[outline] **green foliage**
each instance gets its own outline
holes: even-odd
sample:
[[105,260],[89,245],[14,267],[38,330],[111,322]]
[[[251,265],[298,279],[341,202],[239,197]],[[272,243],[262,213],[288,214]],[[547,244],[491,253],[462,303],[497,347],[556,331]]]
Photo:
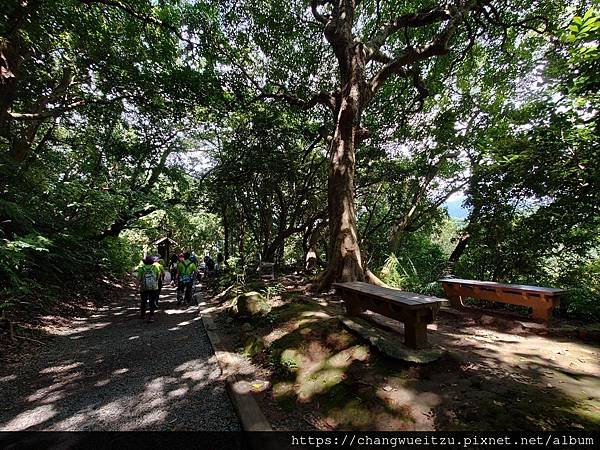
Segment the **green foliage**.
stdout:
[[567,266],[560,273],[556,282],[570,290],[567,294],[561,304],[561,309],[570,315],[591,320],[600,321],[600,260],[596,249],[596,255],[584,263],[576,264],[564,264]]
[[[12,71],[0,84],[0,294],[2,307],[29,308],[41,296],[60,294],[60,290],[82,290],[104,278],[128,273],[153,235],[161,233],[161,224],[140,220],[157,211],[173,209],[176,204],[194,207],[200,201],[194,191],[199,184],[185,175],[178,161],[203,138],[203,120],[210,120],[213,109],[221,106],[221,91],[214,73],[209,45],[196,48],[191,56],[174,31],[188,15],[200,10],[196,5],[168,1],[155,4],[142,0],[108,5],[93,1],[54,0],[41,2],[9,2],[0,20],[0,60]],[[213,220],[183,212],[183,219],[174,221],[186,244],[207,240],[218,241]],[[139,226],[150,228],[139,240],[119,237],[121,231]],[[207,26],[208,16],[190,22],[190,26]],[[207,33],[198,41],[206,44]]]
[[387,284],[408,291],[423,293],[433,293],[439,291],[436,281],[439,277],[447,259],[439,245],[432,243],[428,235],[416,234],[407,236],[401,247],[401,252],[397,255],[391,253],[386,260],[380,272],[381,279]]
[[[15,80],[0,84],[0,308],[16,308],[33,301],[35,292],[76,287],[102,276],[126,274],[145,252],[156,252],[150,243],[168,234],[183,249],[228,253],[230,266],[238,274],[257,253],[282,265],[302,260],[310,242],[323,260],[328,256],[327,185],[328,144],[337,115],[319,107],[305,111],[280,101],[284,93],[306,101],[314,94],[343,88],[332,51],[304,1],[149,1],[107,2],[63,0],[20,2],[9,0],[0,21],[0,60],[15,65]],[[528,2],[517,0],[484,6],[476,20],[469,12],[450,40],[448,54],[414,63],[409,69],[419,72],[430,95],[421,103],[415,99],[415,78],[398,75],[389,79],[366,106],[361,123],[370,133],[356,150],[355,200],[360,244],[366,260],[390,284],[411,291],[432,292],[460,233],[469,234],[470,241],[454,272],[463,277],[570,287],[567,312],[589,318],[598,317],[599,151],[599,12],[587,4],[575,13],[566,2]],[[399,15],[431,6],[431,2],[367,1],[358,2],[354,32],[365,43],[385,22]],[[436,26],[412,27],[391,36],[382,50],[398,56],[407,44],[428,43],[437,31]],[[442,205],[450,195],[465,190],[472,213],[464,228],[449,222]],[[498,19],[508,24],[527,24],[527,33],[515,26],[495,26]],[[374,59],[365,71],[372,75],[382,65]]]

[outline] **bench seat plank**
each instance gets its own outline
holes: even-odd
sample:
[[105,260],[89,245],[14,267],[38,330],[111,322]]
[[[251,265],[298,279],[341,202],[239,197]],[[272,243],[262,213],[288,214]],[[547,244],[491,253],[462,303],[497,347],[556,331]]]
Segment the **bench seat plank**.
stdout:
[[460,309],[464,309],[463,297],[472,297],[492,301],[529,307],[533,308],[533,318],[546,321],[550,319],[553,308],[559,304],[560,296],[567,290],[536,286],[498,283],[485,281],[448,278],[439,279],[453,307]]
[[385,288],[361,282],[348,282],[344,283],[334,283],[333,286],[344,290],[350,290],[374,298],[380,298],[399,303],[404,305],[408,308],[420,308],[424,305],[432,305],[447,302],[447,300],[415,293],[402,291],[389,288]]
[[444,278],[439,280],[440,282],[444,283],[471,286],[477,286],[505,290],[517,290],[521,291],[545,294],[559,294],[567,291],[563,289],[559,289],[529,285],[508,284],[486,281],[450,278]]
[[427,346],[427,324],[434,321],[441,304],[448,300],[393,289],[376,286],[361,282],[348,282],[346,283],[333,283],[334,288],[342,295],[348,315],[357,315],[366,310],[372,311],[403,322],[405,331],[405,343],[408,347],[419,348]]

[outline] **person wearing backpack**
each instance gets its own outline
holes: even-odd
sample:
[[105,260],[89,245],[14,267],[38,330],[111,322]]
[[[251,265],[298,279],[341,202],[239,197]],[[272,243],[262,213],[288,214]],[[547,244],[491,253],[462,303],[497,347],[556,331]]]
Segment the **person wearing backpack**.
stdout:
[[183,301],[189,306],[192,301],[192,293],[195,274],[197,267],[190,259],[190,253],[186,251],[183,255],[183,261],[180,261],[177,266],[178,281],[177,294],[177,305],[181,305]]
[[160,270],[157,266],[153,257],[151,256],[146,256],[138,268],[137,273],[138,286],[140,291],[141,301],[140,307],[141,309],[141,317],[143,320],[146,316],[146,307],[148,302],[149,304],[150,314],[148,318],[148,322],[154,322],[154,313],[156,309],[156,303],[158,299],[159,289]]

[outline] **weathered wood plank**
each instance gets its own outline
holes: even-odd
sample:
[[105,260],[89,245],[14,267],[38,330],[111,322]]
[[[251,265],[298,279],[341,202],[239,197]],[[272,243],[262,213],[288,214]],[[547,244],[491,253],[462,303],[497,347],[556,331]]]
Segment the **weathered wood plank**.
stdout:
[[522,291],[547,294],[559,294],[567,291],[563,289],[550,288],[530,285],[506,284],[486,281],[450,278],[439,279],[438,282],[456,285],[484,287],[512,291],[518,290]]
[[360,282],[348,282],[344,283],[334,283],[333,287],[362,294],[375,298],[379,298],[399,303],[409,307],[420,307],[424,305],[430,305],[442,303],[447,303],[446,299],[439,298],[431,296],[427,296],[415,293],[391,289]]
[[560,296],[567,290],[535,286],[506,284],[483,281],[446,278],[439,280],[451,302],[452,306],[458,309],[464,309],[463,297],[472,297],[492,301],[523,306],[532,308],[534,319],[549,321],[553,308],[559,304]]
[[427,346],[427,324],[433,322],[441,304],[448,300],[413,293],[390,289],[359,282],[348,282],[346,283],[333,283],[336,290],[343,295],[347,313],[355,316],[366,310],[372,311],[405,323],[405,329],[404,341],[407,346],[413,348],[422,348]]

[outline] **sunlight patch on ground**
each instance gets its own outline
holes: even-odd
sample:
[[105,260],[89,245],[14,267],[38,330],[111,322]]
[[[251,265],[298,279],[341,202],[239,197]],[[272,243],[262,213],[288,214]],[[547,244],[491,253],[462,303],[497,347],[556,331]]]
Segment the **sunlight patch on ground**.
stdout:
[[22,430],[39,425],[57,415],[54,406],[50,404],[45,404],[23,412],[15,417],[5,425],[0,425],[0,430],[5,431],[13,431]]
[[9,376],[0,377],[0,383],[8,382],[13,381],[17,379],[17,376],[15,375],[7,375]]
[[199,382],[203,386],[207,384],[211,381],[219,378],[220,372],[218,368],[211,364],[207,364],[206,362],[199,359],[189,361],[175,368],[173,372],[179,375],[180,378]]
[[71,328],[67,328],[60,330],[56,332],[57,335],[66,336],[71,336],[79,333],[86,332],[94,330],[102,329],[111,325],[111,322],[101,322],[99,323],[87,324],[83,326],[75,326]]
[[182,398],[183,397],[189,392],[189,388],[187,386],[183,386],[183,387],[178,388],[168,392],[167,396],[170,399]]
[[44,374],[56,374],[66,372],[81,366],[84,364],[80,362],[74,362],[74,363],[66,365],[49,367],[49,368],[42,369],[39,373]]
[[163,313],[169,315],[174,315],[185,314],[189,313],[188,309],[167,309],[163,310]]
[[56,396],[56,391],[58,391],[69,385],[75,381],[81,378],[81,372],[75,372],[77,373],[70,374],[63,377],[61,381],[45,387],[39,389],[34,393],[26,397],[26,400],[31,403],[36,402],[41,402],[46,401],[47,398]]

